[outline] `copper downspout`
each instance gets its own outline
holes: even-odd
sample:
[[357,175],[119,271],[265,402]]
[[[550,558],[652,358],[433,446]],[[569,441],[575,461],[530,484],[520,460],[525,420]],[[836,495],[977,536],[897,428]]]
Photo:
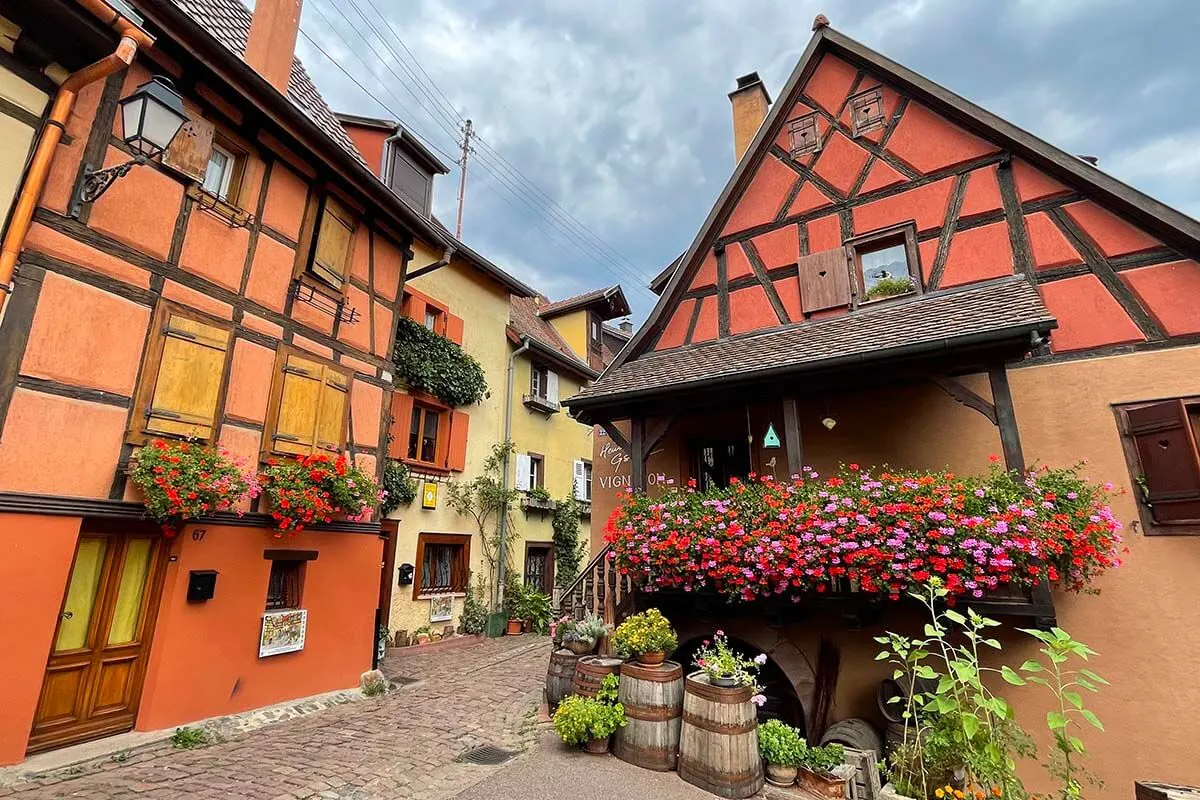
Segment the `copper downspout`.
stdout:
[[118,31],[122,38],[113,53],[71,74],[60,86],[32,158],[13,210],[8,230],[0,247],[0,315],[10,292],[12,277],[39,199],[49,173],[52,161],[78,94],[83,87],[128,67],[132,62],[140,46],[146,48],[153,46],[154,39],[101,0],[77,0],[78,4]]

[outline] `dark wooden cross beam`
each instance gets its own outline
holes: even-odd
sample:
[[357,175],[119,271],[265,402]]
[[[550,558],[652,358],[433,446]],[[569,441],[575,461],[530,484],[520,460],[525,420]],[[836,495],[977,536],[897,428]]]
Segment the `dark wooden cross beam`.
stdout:
[[796,397],[784,397],[783,402],[783,417],[789,476],[800,474],[803,466],[803,452]]
[[628,454],[632,455],[631,444],[629,440],[615,425],[611,420],[599,423],[602,428],[615,443]]
[[1025,470],[1025,465],[1006,368],[1002,364],[989,368],[988,373],[992,393],[995,412],[995,423],[999,430],[1006,468],[1010,470]]
[[631,486],[637,491],[645,491],[647,487],[646,467],[649,456],[662,441],[674,420],[673,415],[658,420],[648,431],[645,418],[639,416],[630,418],[630,428],[631,434],[628,440],[610,423],[601,423],[609,436],[631,456]]

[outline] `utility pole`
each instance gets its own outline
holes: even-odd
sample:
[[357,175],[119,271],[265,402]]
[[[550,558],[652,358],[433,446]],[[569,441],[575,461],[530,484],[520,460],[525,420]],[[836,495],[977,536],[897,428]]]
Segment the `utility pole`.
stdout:
[[475,152],[470,143],[474,133],[471,119],[467,119],[461,127],[463,134],[461,145],[461,158],[458,164],[460,168],[460,183],[459,188],[456,229],[455,234],[456,238],[461,239],[462,233],[463,211],[465,195],[468,163],[469,154]]

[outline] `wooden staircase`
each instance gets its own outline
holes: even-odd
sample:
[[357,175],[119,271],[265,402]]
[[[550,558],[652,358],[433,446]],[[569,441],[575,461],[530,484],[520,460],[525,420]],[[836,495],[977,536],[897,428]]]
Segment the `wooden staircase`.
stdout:
[[621,575],[610,555],[612,546],[606,545],[581,571],[574,581],[561,591],[557,606],[554,611],[556,618],[566,614],[575,619],[582,619],[587,612],[602,616],[606,622],[616,625],[635,611],[635,593],[629,575]]

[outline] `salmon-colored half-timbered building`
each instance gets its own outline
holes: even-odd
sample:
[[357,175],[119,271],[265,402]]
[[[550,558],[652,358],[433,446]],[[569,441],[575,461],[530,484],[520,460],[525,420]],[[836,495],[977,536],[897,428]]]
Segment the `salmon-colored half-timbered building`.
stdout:
[[[15,265],[0,324],[0,607],[0,666],[0,763],[18,762],[30,753],[129,729],[154,730],[355,685],[375,656],[381,549],[378,521],[316,523],[296,537],[276,538],[262,506],[192,521],[170,540],[144,518],[141,499],[125,475],[132,453],[154,438],[220,443],[250,465],[311,453],[345,454],[378,480],[387,446],[392,385],[391,350],[413,243],[440,254],[451,244],[443,229],[377,179],[294,57],[299,0],[258,0],[254,17],[239,0],[139,0],[132,5],[94,0],[40,0],[5,4],[4,93],[38,135],[3,157],[25,165],[5,226],[3,268]],[[188,120],[162,156],[132,166],[92,202],[81,191],[91,171],[130,161],[119,103],[154,76],[167,76],[182,99]],[[270,652],[264,615],[273,609],[293,610],[283,645]]]
[[[810,44],[774,103],[756,75],[745,76],[732,94],[736,169],[691,245],[653,284],[662,297],[645,324],[595,384],[566,402],[577,419],[603,427],[593,519],[594,553],[603,549],[602,530],[623,485],[644,490],[693,478],[705,489],[754,473],[785,479],[809,465],[828,473],[841,462],[978,473],[1000,455],[1008,467],[1084,464],[1083,475],[1130,488],[1113,506],[1127,527],[1128,563],[1099,583],[1100,597],[1061,596],[1045,587],[1024,598],[985,598],[977,607],[1042,625],[1057,623],[1100,653],[1094,667],[1113,683],[1089,702],[1108,729],[1089,739],[1090,764],[1107,784],[1102,797],[1126,796],[1136,779],[1200,782],[1194,739],[1186,725],[1156,725],[1200,701],[1190,667],[1200,656],[1200,640],[1190,634],[1200,622],[1192,589],[1200,516],[1200,223],[1112,178],[1088,159],[1063,152],[828,27],[819,17]],[[885,669],[873,661],[885,622],[857,619],[867,630],[849,630],[838,614],[799,603],[800,616],[768,619],[755,605],[701,607],[701,597],[636,596],[636,603],[657,602],[681,625],[681,639],[711,631],[712,618],[780,668],[773,705],[812,725],[814,686],[837,684],[822,724],[849,717],[879,718],[874,692]],[[594,602],[605,559],[599,558],[573,589],[576,601]],[[1020,661],[1030,646],[1014,637],[1007,645]],[[840,648],[840,667],[824,658],[829,644]]]

